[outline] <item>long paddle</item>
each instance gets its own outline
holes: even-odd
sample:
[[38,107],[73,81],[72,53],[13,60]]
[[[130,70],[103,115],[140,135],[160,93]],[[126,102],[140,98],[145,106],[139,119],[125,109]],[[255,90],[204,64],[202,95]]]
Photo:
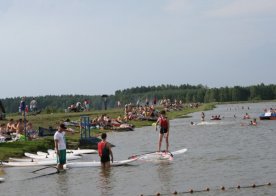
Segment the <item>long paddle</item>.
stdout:
[[58,171],[50,173],[37,176],[26,179],[27,180],[35,179],[38,178],[51,175],[60,173],[61,172]]
[[37,173],[35,172],[39,171],[49,168],[56,168],[57,170],[57,167],[55,166],[49,166],[42,168],[32,171],[32,173]]
[[60,173],[60,172],[56,166],[48,166],[46,167],[32,171],[32,173],[36,173],[35,172],[43,170],[49,168],[55,168],[57,171],[50,173],[37,176],[26,179],[27,180],[35,179],[38,178],[51,175]]

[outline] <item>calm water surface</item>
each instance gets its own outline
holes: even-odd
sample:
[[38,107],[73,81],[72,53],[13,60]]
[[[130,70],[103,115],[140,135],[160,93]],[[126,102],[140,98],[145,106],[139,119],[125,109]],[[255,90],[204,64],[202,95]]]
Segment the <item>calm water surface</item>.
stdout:
[[[98,168],[81,168],[68,170],[64,173],[51,175],[34,179],[27,179],[36,176],[30,172],[37,168],[5,168],[5,183],[0,184],[1,191],[0,195],[56,195],[60,196],[71,195],[154,195],[158,192],[169,195],[172,191],[184,192],[190,189],[199,190],[210,188],[210,192],[195,193],[192,195],[221,195],[225,196],[236,195],[276,195],[276,156],[275,152],[276,146],[276,121],[258,121],[258,126],[247,126],[251,120],[242,120],[243,114],[248,113],[253,118],[257,118],[264,108],[276,107],[275,101],[268,103],[219,105],[215,110],[205,112],[206,118],[206,123],[200,123],[200,112],[191,114],[191,118],[176,119],[171,121],[170,146],[171,151],[183,148],[189,148],[185,154],[175,156],[174,161],[157,163],[147,162],[137,162],[129,166],[115,167],[105,172]],[[157,146],[158,132],[152,127],[143,127],[132,132],[108,133],[108,140],[117,146],[112,149],[116,160],[126,159],[131,155],[155,150]],[[254,184],[264,184],[272,181],[272,186],[268,186],[238,190],[234,189],[223,191],[219,190],[221,186],[230,187],[236,187],[239,183],[242,187]],[[85,155],[83,161],[99,160],[98,155]],[[210,121],[211,115],[220,115],[224,118],[220,121]],[[191,120],[199,125],[190,126]],[[44,173],[54,171],[50,169]]]

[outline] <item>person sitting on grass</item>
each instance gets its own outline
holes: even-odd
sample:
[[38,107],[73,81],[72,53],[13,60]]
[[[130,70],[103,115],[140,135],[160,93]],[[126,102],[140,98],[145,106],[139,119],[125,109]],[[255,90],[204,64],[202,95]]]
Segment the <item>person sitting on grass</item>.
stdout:
[[31,122],[28,122],[26,127],[27,135],[28,139],[31,140],[36,139],[38,136],[38,134],[36,130],[34,130],[34,129]]

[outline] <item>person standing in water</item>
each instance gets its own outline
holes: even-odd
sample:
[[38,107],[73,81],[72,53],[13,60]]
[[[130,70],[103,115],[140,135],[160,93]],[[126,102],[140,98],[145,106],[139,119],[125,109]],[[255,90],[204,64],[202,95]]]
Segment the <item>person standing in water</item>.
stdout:
[[159,141],[158,144],[158,152],[160,152],[162,144],[163,137],[165,137],[166,145],[166,152],[168,152],[169,144],[169,121],[167,117],[166,118],[166,113],[163,109],[160,113],[160,117],[158,119],[156,123],[156,132],[157,130],[157,125],[160,125]]
[[101,164],[102,168],[106,168],[110,167],[110,160],[113,164],[113,153],[111,149],[111,145],[110,143],[106,141],[107,135],[106,133],[102,133],[101,137],[102,139],[102,141],[98,143],[98,153],[100,157],[101,161]]
[[205,121],[205,113],[203,111],[201,114],[201,120],[204,121]]
[[73,133],[75,132],[71,129],[67,129],[67,128],[63,123],[59,125],[58,129],[54,135],[55,151],[57,154],[57,158],[58,164],[57,166],[59,171],[60,171],[64,170],[63,166],[66,162],[66,145],[65,136],[65,132],[69,132]]

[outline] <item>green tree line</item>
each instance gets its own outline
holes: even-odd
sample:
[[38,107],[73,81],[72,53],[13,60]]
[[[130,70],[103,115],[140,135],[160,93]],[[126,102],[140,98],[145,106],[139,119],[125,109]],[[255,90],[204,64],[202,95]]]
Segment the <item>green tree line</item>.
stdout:
[[[120,101],[121,105],[131,103],[136,104],[139,99],[141,105],[145,104],[147,98],[151,104],[155,98],[159,100],[164,98],[174,100],[174,99],[181,100],[185,103],[198,102],[204,103],[215,102],[249,101],[264,100],[272,100],[276,99],[276,85],[272,84],[266,85],[262,83],[261,84],[244,87],[240,86],[215,88],[208,88],[207,86],[199,85],[193,85],[185,84],[177,86],[178,85],[171,85],[149,86],[145,86],[130,88],[122,90],[117,90],[114,95],[108,95],[107,102],[107,107],[112,108],[117,107],[117,102]],[[38,103],[38,108],[45,112],[51,112],[64,111],[69,106],[78,102],[82,103],[87,99],[90,103],[90,109],[95,110],[104,109],[104,101],[101,95],[62,95],[58,96],[50,95],[42,96],[35,97]],[[21,99],[21,97],[16,97],[12,98],[1,99],[7,113],[13,113],[18,112]],[[33,97],[26,97],[26,104],[28,105]]]

